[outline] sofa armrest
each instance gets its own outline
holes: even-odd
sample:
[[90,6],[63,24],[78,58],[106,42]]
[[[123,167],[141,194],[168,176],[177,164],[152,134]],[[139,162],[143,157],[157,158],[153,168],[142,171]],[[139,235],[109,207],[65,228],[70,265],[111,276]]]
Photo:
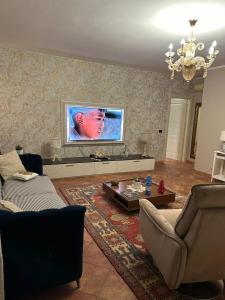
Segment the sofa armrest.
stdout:
[[140,206],[140,230],[144,240],[147,248],[152,256],[156,264],[163,276],[169,288],[174,289],[178,287],[182,279],[183,273],[185,268],[187,252],[186,246],[182,240],[176,234],[173,227],[171,225],[155,206],[151,204],[151,202],[145,199],[139,200]]
[[0,225],[2,248],[4,265],[5,287],[6,295],[13,299],[11,292],[15,296],[23,294],[25,292],[34,291],[43,288],[50,287],[76,280],[81,277],[82,271],[83,236],[85,207],[76,205],[67,207],[60,209],[50,209],[37,212],[23,212],[13,213],[4,211],[0,211]]
[[0,300],[4,300],[5,299],[4,292],[4,278],[3,263],[2,251],[1,242],[1,237],[0,239]]
[[40,175],[43,175],[43,166],[42,157],[40,155],[36,154],[28,154],[30,153],[26,154],[20,155],[20,158],[22,163],[27,171],[34,172]]

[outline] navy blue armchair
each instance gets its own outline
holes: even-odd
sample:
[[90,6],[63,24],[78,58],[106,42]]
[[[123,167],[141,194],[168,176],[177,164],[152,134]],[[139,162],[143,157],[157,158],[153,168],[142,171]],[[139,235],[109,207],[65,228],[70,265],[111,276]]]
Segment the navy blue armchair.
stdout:
[[74,205],[59,209],[48,209],[37,212],[18,212],[16,213],[0,210],[0,226],[2,249],[4,266],[5,295],[7,300],[15,300],[30,292],[37,291],[41,289],[48,288],[67,283],[76,280],[79,286],[79,280],[82,274],[83,235],[84,227],[84,217],[86,209],[82,206]]

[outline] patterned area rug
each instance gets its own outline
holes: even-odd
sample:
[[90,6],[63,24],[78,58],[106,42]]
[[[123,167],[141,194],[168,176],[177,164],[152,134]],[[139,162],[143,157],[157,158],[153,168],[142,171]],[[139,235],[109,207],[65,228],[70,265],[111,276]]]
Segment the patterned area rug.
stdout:
[[[154,265],[151,257],[147,252],[142,238],[139,232],[139,221],[137,212],[128,213],[121,207],[112,200],[108,199],[102,189],[102,184],[97,185],[81,186],[77,187],[69,185],[59,187],[61,192],[70,205],[77,204],[83,205],[87,207],[85,226],[87,230],[110,261],[120,275],[132,290],[138,299],[179,299],[184,298],[178,292],[170,291],[165,284],[158,270]],[[183,208],[184,197],[178,197],[174,203],[170,204],[170,208]]]

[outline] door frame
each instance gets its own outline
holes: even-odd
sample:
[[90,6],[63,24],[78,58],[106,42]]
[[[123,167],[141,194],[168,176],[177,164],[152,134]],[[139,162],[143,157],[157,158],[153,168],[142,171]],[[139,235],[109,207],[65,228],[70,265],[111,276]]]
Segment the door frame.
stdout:
[[168,136],[169,122],[171,110],[171,106],[172,102],[176,103],[180,103],[182,102],[186,104],[186,109],[185,126],[183,139],[182,146],[182,150],[181,161],[186,161],[188,158],[189,153],[188,152],[188,144],[191,127],[190,129],[191,106],[191,100],[186,98],[171,98],[170,104],[169,107],[169,114],[167,124],[167,130],[165,148],[164,152],[164,156],[166,159],[166,155]]
[[197,102],[195,105],[194,114],[194,118],[192,132],[191,141],[190,158],[195,159],[195,155],[194,151],[195,149],[195,145],[197,130],[198,121],[199,115],[199,110],[201,106],[202,108],[202,104],[201,102]]

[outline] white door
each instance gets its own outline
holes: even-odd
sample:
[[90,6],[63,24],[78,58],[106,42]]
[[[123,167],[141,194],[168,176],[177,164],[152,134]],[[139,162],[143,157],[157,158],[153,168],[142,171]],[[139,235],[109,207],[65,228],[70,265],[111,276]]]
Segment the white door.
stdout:
[[171,106],[169,122],[168,133],[167,143],[166,158],[169,158],[178,160],[182,160],[183,151],[184,146],[185,134],[186,129],[187,117],[188,100],[184,99],[172,99],[171,102]]

